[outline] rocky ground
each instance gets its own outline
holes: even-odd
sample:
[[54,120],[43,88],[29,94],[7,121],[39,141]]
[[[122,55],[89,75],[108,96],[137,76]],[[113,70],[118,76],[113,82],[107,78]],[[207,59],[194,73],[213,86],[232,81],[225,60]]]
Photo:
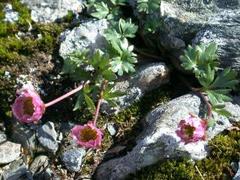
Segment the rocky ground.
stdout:
[[[191,75],[182,73],[179,64],[179,57],[188,44],[213,41],[219,45],[218,53],[222,68],[229,66],[239,72],[240,48],[240,13],[240,4],[238,0],[191,1],[161,0],[160,13],[155,13],[162,20],[162,27],[160,33],[148,38],[158,45],[157,49],[149,44],[144,44],[150,49],[155,49],[154,56],[138,54],[139,63],[135,74],[118,80],[115,88],[126,94],[118,99],[118,107],[112,109],[107,103],[102,106],[102,114],[99,122],[105,133],[102,148],[98,150],[87,150],[76,145],[72,140],[69,134],[70,129],[76,124],[83,124],[92,116],[87,112],[72,111],[74,98],[66,100],[48,110],[39,124],[35,125],[23,125],[17,122],[12,116],[10,106],[15,98],[15,90],[23,84],[30,81],[38,91],[45,103],[50,100],[68,91],[77,84],[61,74],[63,59],[66,55],[76,50],[102,48],[106,45],[102,37],[104,30],[108,28],[107,20],[96,20],[92,18],[85,18],[83,1],[79,0],[48,1],[44,0],[35,1],[15,0],[0,3],[0,138],[0,179],[14,180],[23,179],[158,179],[232,179],[236,180],[240,178],[239,162],[240,158],[240,120],[240,98],[238,92],[234,92],[234,101],[226,104],[227,109],[231,112],[232,116],[228,118],[214,114],[218,124],[208,130],[208,140],[186,145],[179,143],[179,139],[175,133],[179,120],[191,112],[201,115],[207,110],[200,97],[190,91],[178,78],[177,72],[188,78],[189,82],[196,83]],[[129,0],[130,7],[135,11],[136,0]],[[145,22],[138,14],[134,13],[136,19]]]

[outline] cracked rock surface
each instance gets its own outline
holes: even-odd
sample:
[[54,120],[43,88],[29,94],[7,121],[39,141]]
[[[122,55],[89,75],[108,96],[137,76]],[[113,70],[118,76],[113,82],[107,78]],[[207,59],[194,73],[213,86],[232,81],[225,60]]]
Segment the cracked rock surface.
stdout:
[[200,160],[206,157],[208,153],[208,141],[224,130],[232,126],[231,122],[237,122],[240,118],[240,113],[239,98],[235,98],[234,103],[226,103],[226,109],[233,115],[229,118],[227,118],[214,113],[216,123],[214,127],[208,129],[207,134],[207,141],[199,141],[195,143],[184,144],[176,134],[175,132],[180,121],[185,118],[191,113],[195,114],[201,117],[205,111],[204,105],[198,96],[192,94],[188,94],[175,99],[164,105],[158,107],[151,112],[146,116],[143,131],[137,138],[137,145],[126,155],[120,158],[110,160],[99,166],[96,175],[97,179],[101,179],[103,177],[110,180],[123,179],[131,173],[134,173],[138,170],[144,167],[166,159],[182,157],[187,157],[196,160]]

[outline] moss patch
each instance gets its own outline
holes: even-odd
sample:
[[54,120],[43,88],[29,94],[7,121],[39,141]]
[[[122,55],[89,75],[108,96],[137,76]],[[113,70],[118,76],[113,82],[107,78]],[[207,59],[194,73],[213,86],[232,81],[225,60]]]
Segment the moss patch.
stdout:
[[[136,175],[132,175],[129,177],[130,179],[149,180],[194,180],[202,180],[196,168],[197,167],[203,176],[207,180],[233,179],[234,173],[231,166],[231,162],[238,162],[240,157],[240,131],[234,130],[217,136],[211,141],[209,143],[210,151],[210,155],[206,159],[196,162],[195,165],[191,162],[185,159],[177,160],[167,160],[163,162],[158,163],[155,165],[147,167],[136,173]],[[240,124],[237,125],[240,127]]]
[[[58,38],[60,33],[70,26],[70,22],[74,16],[70,14],[59,23],[37,24],[31,21],[31,17],[30,10],[24,5],[20,3],[20,0],[14,0],[8,1],[0,2],[0,96],[1,100],[0,109],[0,121],[7,119],[9,114],[10,108],[9,104],[12,102],[16,87],[15,86],[17,77],[22,74],[29,74],[30,68],[37,68],[39,73],[41,71],[39,67],[43,61],[42,58],[50,55],[54,56],[59,45]],[[12,24],[4,21],[5,15],[3,10],[7,2],[11,3],[15,11],[19,12],[19,20],[15,23]],[[8,73],[9,77],[5,74]],[[43,54],[40,57],[39,54]]]

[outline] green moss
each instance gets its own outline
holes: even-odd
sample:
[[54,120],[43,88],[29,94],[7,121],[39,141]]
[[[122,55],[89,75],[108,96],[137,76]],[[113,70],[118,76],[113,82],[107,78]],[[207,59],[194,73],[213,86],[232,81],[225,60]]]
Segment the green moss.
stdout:
[[30,10],[18,0],[13,0],[11,3],[13,7],[14,10],[18,12],[19,12],[19,16],[18,25],[21,26],[22,29],[24,27],[26,31],[29,25],[30,22],[31,24],[31,17]]
[[68,11],[68,14],[64,17],[64,21],[67,22],[71,23],[73,20],[75,15],[74,14],[72,11]]
[[[0,109],[0,113],[1,119],[7,119],[6,112],[9,112],[10,108],[9,101],[9,97],[14,96],[15,91],[14,86],[16,83],[16,79],[19,74],[24,74],[28,73],[28,66],[31,61],[36,61],[35,54],[40,53],[50,54],[53,55],[55,51],[59,44],[58,39],[59,34],[66,28],[70,25],[64,21],[60,23],[38,24],[32,22],[31,17],[30,10],[24,5],[20,3],[20,0],[14,0],[9,3],[11,3],[15,11],[19,12],[19,20],[15,23],[8,23],[3,21],[5,17],[3,10],[5,6],[7,1],[3,2],[0,2],[0,69],[1,73],[0,80],[0,96],[1,100]],[[12,78],[7,79],[4,75],[5,71],[10,72]],[[22,37],[16,37],[18,32],[26,33],[26,36]],[[30,33],[28,31],[31,23],[32,29]],[[42,34],[42,38],[38,38],[38,34]],[[66,18],[70,21],[71,14]]]
[[160,162],[155,165],[144,168],[135,175],[132,175],[128,178],[132,179],[147,180],[179,180],[200,180],[201,178],[196,168],[197,167],[205,179],[208,180],[215,179],[213,180],[227,179],[231,179],[233,175],[234,175],[230,164],[235,161],[236,163],[240,157],[240,151],[239,153],[240,145],[240,132],[235,130],[221,135],[216,136],[213,140],[209,142],[210,154],[207,158],[200,161],[197,161],[195,165],[191,162],[187,160],[167,160],[164,162]]
[[[31,15],[29,9],[25,5],[21,4],[19,0],[12,0],[13,9],[19,12],[19,18],[18,22],[12,24],[3,21],[4,17],[3,9],[5,5],[4,3],[0,3],[0,47],[1,51],[0,52],[0,56],[1,64],[6,64],[20,62],[27,59],[23,56],[31,56],[34,52],[38,52],[42,51],[45,52],[52,53],[57,44],[58,40],[57,41],[58,36],[67,26],[67,24],[63,22],[60,24],[56,23],[44,24],[34,24],[31,20]],[[32,34],[26,38],[22,38],[20,39],[16,37],[17,32],[21,31],[22,32],[27,32],[31,23],[33,27]],[[74,16],[69,13],[66,19],[70,21],[71,17]],[[38,33],[42,35],[42,38],[37,38]]]

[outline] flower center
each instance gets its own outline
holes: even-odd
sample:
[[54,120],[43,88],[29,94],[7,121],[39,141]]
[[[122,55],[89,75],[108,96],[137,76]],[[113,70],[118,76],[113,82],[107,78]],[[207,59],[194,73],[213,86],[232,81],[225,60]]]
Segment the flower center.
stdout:
[[23,113],[28,115],[32,116],[34,112],[34,107],[32,102],[32,98],[31,97],[27,97],[24,101],[23,106]]
[[85,127],[80,133],[80,140],[84,142],[87,142],[91,140],[95,140],[97,137],[97,132],[89,127]]
[[195,129],[195,127],[188,125],[186,125],[184,129],[185,134],[189,137],[192,137],[194,133]]

